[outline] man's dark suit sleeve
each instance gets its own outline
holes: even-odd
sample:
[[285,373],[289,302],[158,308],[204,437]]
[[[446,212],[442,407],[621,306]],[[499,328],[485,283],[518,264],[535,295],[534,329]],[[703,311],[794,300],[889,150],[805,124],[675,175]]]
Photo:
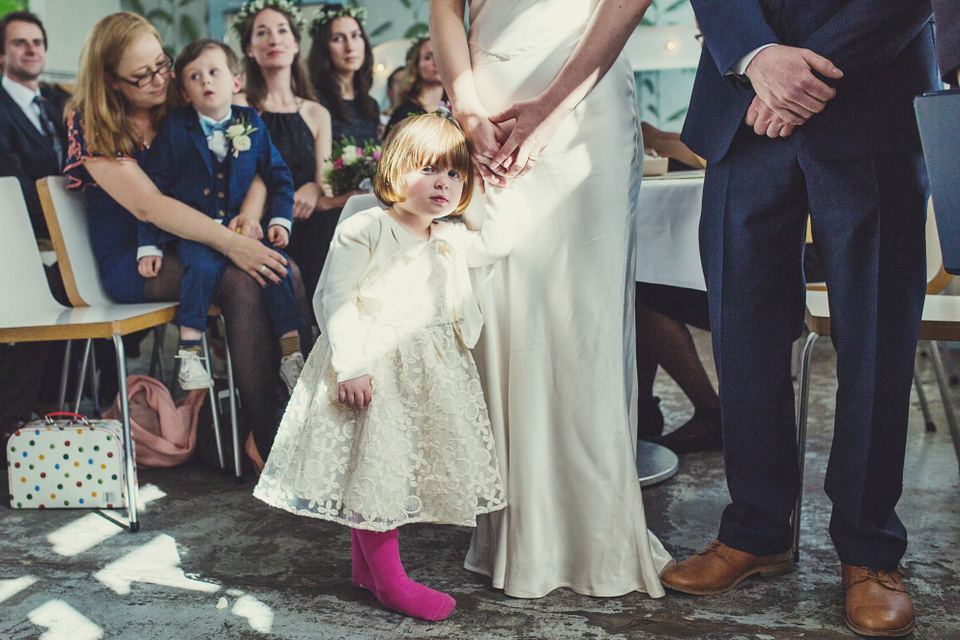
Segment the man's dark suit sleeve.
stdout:
[[825,57],[848,76],[870,67],[881,67],[891,63],[916,36],[930,20],[932,12],[929,0],[851,0],[806,39],[800,46],[811,50]]
[[936,18],[936,43],[938,63],[945,82],[956,86],[957,80],[957,73],[960,68],[960,2],[956,0],[933,0],[933,8]]
[[706,42],[721,74],[725,74],[740,59],[755,49],[764,45],[780,42],[773,30],[767,23],[759,0],[691,0],[691,4],[698,20]]
[[13,140],[15,124],[11,121],[7,113],[0,111],[0,176],[15,176],[20,183],[30,218],[34,229],[46,229],[43,213],[35,185],[26,173],[19,156],[16,152]]

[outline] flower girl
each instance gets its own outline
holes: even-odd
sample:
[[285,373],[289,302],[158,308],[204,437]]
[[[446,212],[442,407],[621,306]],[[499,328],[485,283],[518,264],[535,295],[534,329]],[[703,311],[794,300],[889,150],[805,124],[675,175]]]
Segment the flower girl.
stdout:
[[469,154],[464,136],[454,122],[434,113],[406,119],[389,136],[374,180],[374,191],[388,209],[373,208],[346,219],[337,229],[314,302],[322,333],[293,393],[254,495],[267,503],[300,515],[336,521],[351,528],[353,584],[370,590],[385,607],[425,620],[445,620],[455,605],[454,598],[408,579],[399,558],[397,527],[420,521],[475,527],[476,516],[506,507],[485,401],[470,348],[478,338],[483,320],[469,281],[468,267],[492,264],[512,248],[512,238],[496,219],[488,218],[481,232],[468,230],[462,223],[440,219],[461,212],[470,202],[473,184]]

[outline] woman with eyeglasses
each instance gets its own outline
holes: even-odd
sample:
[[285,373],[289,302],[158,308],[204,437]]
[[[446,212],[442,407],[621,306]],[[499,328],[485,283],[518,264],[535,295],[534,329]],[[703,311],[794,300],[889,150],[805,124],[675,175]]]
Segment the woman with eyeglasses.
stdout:
[[[106,291],[116,302],[178,301],[182,267],[174,255],[164,260],[158,276],[145,280],[137,271],[137,220],[148,221],[170,234],[206,244],[227,256],[233,263],[221,279],[214,294],[214,303],[222,310],[226,322],[243,413],[241,426],[251,431],[245,448],[256,470],[263,464],[276,430],[277,418],[267,401],[278,370],[279,354],[271,351],[270,324],[260,291],[266,280],[279,281],[287,262],[279,253],[172,198],[164,196],[139,166],[169,107],[178,99],[171,82],[171,65],[156,29],[144,18],[132,12],[119,12],[102,18],[87,36],[81,55],[75,94],[68,105],[69,151],[64,173],[72,180],[69,188],[82,190],[89,204],[91,240]],[[294,268],[295,279],[299,282],[299,272]]]

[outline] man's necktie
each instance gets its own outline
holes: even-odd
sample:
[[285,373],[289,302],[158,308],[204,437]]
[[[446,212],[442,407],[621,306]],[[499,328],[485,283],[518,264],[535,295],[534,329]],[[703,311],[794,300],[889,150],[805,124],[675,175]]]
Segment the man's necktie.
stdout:
[[57,157],[58,167],[62,170],[64,161],[62,144],[53,121],[45,108],[46,99],[40,96],[36,96],[33,101],[36,105],[38,109],[40,123],[45,133],[50,140]]

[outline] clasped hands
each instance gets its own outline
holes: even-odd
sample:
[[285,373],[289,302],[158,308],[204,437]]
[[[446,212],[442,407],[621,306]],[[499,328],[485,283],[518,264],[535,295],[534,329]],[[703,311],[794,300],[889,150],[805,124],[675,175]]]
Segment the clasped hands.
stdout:
[[757,94],[749,108],[744,119],[745,123],[753,128],[757,135],[765,135],[772,138],[789,136],[797,126],[804,124],[813,115],[822,111],[828,101],[835,97],[837,91],[819,78],[816,74],[831,79],[840,79],[844,74],[827,59],[809,50],[783,45],[776,45],[760,50],[748,65],[745,72]]
[[480,180],[481,191],[488,184],[499,187],[506,187],[511,181],[524,175],[534,167],[541,153],[558,130],[566,114],[559,107],[548,105],[540,95],[517,103],[496,114],[490,115],[481,110],[467,114],[458,114],[458,119],[468,141],[475,170]]

